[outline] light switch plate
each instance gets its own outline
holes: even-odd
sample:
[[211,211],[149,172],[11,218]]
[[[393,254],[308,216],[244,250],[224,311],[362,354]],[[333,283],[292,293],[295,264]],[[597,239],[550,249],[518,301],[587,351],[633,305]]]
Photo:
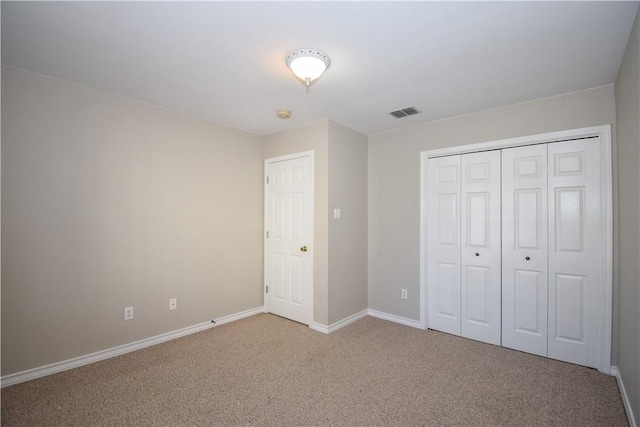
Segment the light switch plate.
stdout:
[[334,209],[333,218],[336,219],[341,219],[341,210],[340,208],[336,208]]

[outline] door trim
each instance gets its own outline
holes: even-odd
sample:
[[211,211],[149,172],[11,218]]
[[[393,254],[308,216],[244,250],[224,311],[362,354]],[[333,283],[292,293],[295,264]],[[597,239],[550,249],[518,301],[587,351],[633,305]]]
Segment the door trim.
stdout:
[[315,191],[314,176],[314,150],[290,154],[269,158],[264,160],[263,180],[263,195],[264,199],[263,216],[263,283],[262,288],[264,312],[271,312],[265,290],[266,286],[267,247],[267,237],[266,239],[267,225],[268,193],[266,185],[268,174],[270,164],[306,157],[309,158],[310,188],[310,228],[309,245],[312,249],[312,255],[310,273],[310,289],[308,289],[309,301],[309,328],[314,322],[314,278],[315,258],[314,233],[315,235],[314,220],[314,211],[315,201],[314,197]]
[[598,370],[609,375],[611,374],[612,307],[613,247],[613,199],[611,126],[607,125],[597,126],[512,138],[424,151],[420,153],[420,300],[420,324],[423,329],[428,329],[427,302],[428,295],[427,288],[427,218],[428,209],[427,202],[427,162],[429,158],[515,147],[591,137],[600,137],[600,154],[602,201],[602,231],[603,245],[601,258],[602,266],[599,313],[599,329],[600,343]]

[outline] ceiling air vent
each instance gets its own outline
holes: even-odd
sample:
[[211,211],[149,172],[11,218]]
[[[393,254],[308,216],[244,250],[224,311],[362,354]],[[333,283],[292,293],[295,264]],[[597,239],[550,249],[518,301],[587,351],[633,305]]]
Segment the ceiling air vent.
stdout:
[[421,112],[414,107],[408,107],[398,110],[387,113],[389,114],[396,118],[401,118],[413,115],[420,113]]

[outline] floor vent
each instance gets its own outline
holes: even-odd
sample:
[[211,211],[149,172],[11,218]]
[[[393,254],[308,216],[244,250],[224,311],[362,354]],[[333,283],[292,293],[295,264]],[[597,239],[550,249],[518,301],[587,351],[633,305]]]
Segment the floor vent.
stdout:
[[387,113],[396,118],[401,118],[413,115],[420,113],[421,112],[414,107],[409,107]]

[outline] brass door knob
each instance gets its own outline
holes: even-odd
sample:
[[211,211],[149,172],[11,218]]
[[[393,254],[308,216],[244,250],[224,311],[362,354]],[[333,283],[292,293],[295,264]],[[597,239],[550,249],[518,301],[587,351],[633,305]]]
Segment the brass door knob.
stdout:
[[307,246],[304,246],[299,249],[303,252],[307,252],[308,250]]

